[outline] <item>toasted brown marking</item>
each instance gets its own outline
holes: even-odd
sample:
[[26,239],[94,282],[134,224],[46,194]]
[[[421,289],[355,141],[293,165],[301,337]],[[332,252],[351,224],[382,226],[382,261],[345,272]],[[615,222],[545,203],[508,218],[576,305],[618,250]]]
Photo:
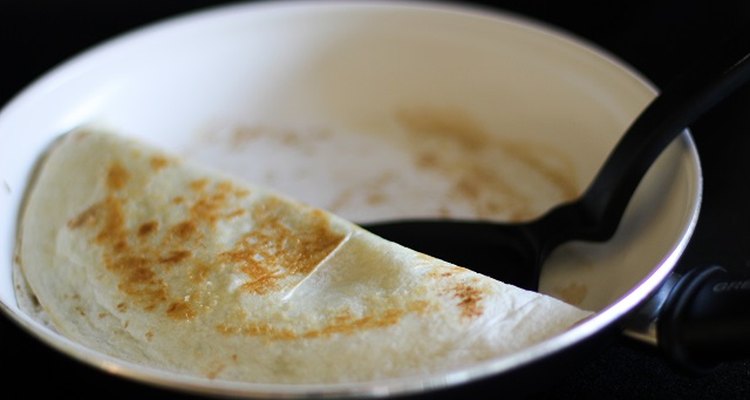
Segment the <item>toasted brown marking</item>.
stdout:
[[242,289],[249,292],[259,294],[264,294],[273,289],[277,287],[276,283],[279,278],[268,272],[264,272],[263,274],[255,277],[251,280],[241,286]]
[[452,288],[453,296],[459,299],[459,303],[458,305],[461,310],[461,315],[468,318],[480,316],[483,312],[483,307],[479,304],[482,300],[482,291],[475,287],[462,283],[458,284]]
[[239,358],[237,354],[232,354],[231,357],[232,361],[236,363],[237,361],[238,363]]
[[145,335],[144,335],[147,340],[147,341],[151,341],[155,335],[153,331],[150,330],[146,332]]
[[196,233],[198,229],[195,222],[189,220],[178,223],[170,229],[170,233],[180,240],[186,240],[192,237]]
[[104,319],[103,318],[107,317],[108,314],[104,312],[100,312],[98,315],[99,320],[100,319]]
[[130,177],[129,173],[123,166],[116,162],[109,167],[106,178],[107,188],[114,191],[123,188],[127,183]]
[[242,198],[248,196],[250,193],[250,191],[246,189],[238,188],[237,187],[234,191],[234,195],[238,198]]
[[222,212],[226,205],[227,199],[224,195],[219,194],[208,197],[202,197],[195,201],[190,208],[191,219],[195,222],[199,221],[213,224],[222,217]]
[[[292,275],[307,275],[342,242],[344,235],[332,230],[327,214],[319,210],[301,208],[307,215],[300,217],[298,206],[273,198],[258,201],[253,208],[240,207],[236,199],[248,195],[249,191],[236,187],[229,181],[213,182],[207,179],[197,179],[185,185],[182,192],[168,201],[183,203],[182,209],[188,212],[188,218],[173,225],[155,219],[142,221],[131,227],[127,224],[134,218],[126,213],[140,208],[139,197],[126,197],[118,192],[131,178],[125,170],[115,164],[101,175],[108,193],[99,201],[68,222],[69,226],[76,228],[86,228],[91,241],[102,248],[102,264],[117,280],[117,290],[127,299],[116,306],[118,313],[125,313],[130,306],[150,312],[164,313],[167,317],[179,321],[192,320],[200,313],[210,309],[212,296],[209,285],[204,284],[216,268],[232,268],[245,273],[248,278],[243,288],[245,292],[262,294],[280,288],[280,282]],[[199,253],[203,247],[204,233],[210,232],[221,219],[251,219],[254,230],[241,238],[234,247],[216,257],[207,259]],[[236,328],[226,327],[243,334],[259,335],[280,340],[289,340],[296,334],[288,330],[243,324]],[[180,281],[171,289],[167,282],[167,275],[183,279],[193,293],[173,293],[184,286]],[[163,163],[157,159],[144,157],[143,162],[147,167],[160,168]],[[183,265],[187,270],[172,270],[171,265]],[[372,320],[384,322],[382,317]],[[358,324],[369,326],[364,320]]]
[[460,271],[453,270],[437,269],[427,273],[427,277],[428,276],[432,278],[446,278],[450,277],[454,275]]
[[191,182],[189,184],[190,189],[197,192],[204,190],[208,183],[208,179],[204,178],[200,179],[198,179]]
[[241,333],[246,336],[260,336],[278,340],[289,340],[294,339],[298,336],[294,332],[289,329],[283,328],[275,328],[271,325],[267,323],[247,323],[241,328]]
[[164,168],[169,165],[170,161],[168,157],[162,156],[155,156],[150,158],[149,162],[151,167],[154,171],[158,171]]
[[224,324],[218,324],[216,327],[217,332],[223,335],[228,336],[235,335],[239,333],[241,329],[235,326],[231,326]]
[[191,271],[189,277],[192,282],[197,284],[205,281],[210,271],[210,269],[208,265],[202,263],[198,263]]
[[113,257],[105,254],[105,264],[106,268],[120,276],[119,289],[133,299],[147,311],[153,311],[157,305],[165,302],[168,298],[167,285],[163,280],[158,277],[152,268],[153,264],[152,260],[142,255],[132,255],[126,254],[121,256]]
[[247,210],[243,209],[237,209],[233,211],[228,213],[223,216],[226,219],[230,219],[241,216],[247,213]]
[[123,238],[116,241],[113,247],[113,250],[118,253],[121,253],[125,251],[129,248],[127,240]]
[[350,334],[357,331],[382,328],[396,324],[405,313],[405,310],[395,309],[390,309],[379,315],[370,315],[355,319],[337,319],[333,323],[318,330],[312,330],[301,335],[306,338],[312,338],[329,336],[335,334]]
[[148,236],[153,233],[158,229],[158,222],[153,220],[144,223],[139,226],[138,231],[138,235],[139,237],[143,237]]
[[97,215],[100,208],[99,204],[96,204],[89,207],[85,210],[73,218],[68,221],[67,226],[71,229],[75,229],[84,226],[88,227],[93,226],[97,223]]
[[225,336],[239,335],[261,337],[272,340],[288,340],[324,338],[340,334],[344,335],[353,334],[360,331],[385,328],[396,324],[408,313],[422,314],[428,311],[432,305],[427,301],[419,300],[411,302],[400,308],[388,308],[381,312],[356,317],[347,311],[342,312],[331,317],[327,323],[319,328],[309,330],[301,332],[295,332],[287,328],[278,328],[269,323],[259,323],[249,322],[237,326],[222,324],[216,326],[217,332]]
[[256,228],[244,237],[233,249],[219,254],[219,260],[236,265],[238,269],[246,274],[250,280],[243,286],[244,290],[257,294],[264,294],[271,290],[277,289],[279,281],[292,274],[308,274],[342,242],[344,235],[331,230],[327,215],[319,210],[309,210],[305,218],[292,221],[284,220],[289,214],[286,210],[291,206],[275,198],[268,198],[257,203],[250,212]]
[[161,263],[170,264],[174,264],[179,263],[183,261],[188,258],[192,257],[192,252],[188,250],[173,250],[157,260]]
[[97,206],[102,208],[105,214],[104,217],[104,225],[95,239],[96,243],[103,244],[109,243],[114,244],[121,240],[125,237],[125,233],[124,229],[125,219],[122,202],[116,197],[110,195],[101,203]]
[[167,307],[166,313],[169,317],[175,320],[190,320],[196,317],[196,313],[193,307],[185,301],[181,300],[172,303]]
[[216,192],[220,193],[225,194],[231,193],[234,189],[234,185],[229,181],[220,181],[216,186]]

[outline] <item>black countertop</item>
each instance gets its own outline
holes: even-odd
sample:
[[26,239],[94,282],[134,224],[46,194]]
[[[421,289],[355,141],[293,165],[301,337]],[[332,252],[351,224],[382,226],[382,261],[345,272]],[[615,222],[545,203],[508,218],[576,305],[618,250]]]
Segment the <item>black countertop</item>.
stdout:
[[[750,2],[740,0],[700,2],[662,0],[653,2],[614,1],[600,2],[537,0],[501,0],[492,2],[472,2],[533,18],[560,27],[602,47],[634,66],[658,86],[667,82],[685,63],[714,49],[717,42],[739,28],[750,25]],[[71,0],[65,1],[5,0],[0,3],[0,47],[3,57],[0,79],[0,104],[4,103],[34,79],[67,58],[92,45],[135,27],[186,11],[226,2],[211,0],[160,0],[151,2]],[[694,124],[692,128],[701,158],[705,182],[704,202],[696,232],[678,267],[683,270],[702,265],[720,264],[732,269],[750,270],[750,146],[750,87],[742,90]],[[563,373],[563,378],[525,396],[537,399],[575,398],[750,399],[750,360],[728,363],[703,376],[689,376],[672,369],[655,349],[619,337],[579,364],[573,365]],[[3,370],[3,392],[43,397],[50,394],[86,398],[183,398],[178,395],[109,376],[77,363],[39,343],[4,317],[0,315],[0,347]]]

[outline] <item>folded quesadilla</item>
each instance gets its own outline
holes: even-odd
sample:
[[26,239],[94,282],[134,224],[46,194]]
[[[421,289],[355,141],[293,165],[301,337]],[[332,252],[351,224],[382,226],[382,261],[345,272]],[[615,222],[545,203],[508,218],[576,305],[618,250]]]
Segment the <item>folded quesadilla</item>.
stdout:
[[107,133],[80,131],[66,135],[54,145],[43,162],[29,194],[22,219],[19,254],[23,274],[53,327],[64,335],[94,349],[135,363],[212,378],[263,383],[319,383],[358,382],[446,371],[507,355],[564,331],[589,313],[549,297],[517,288],[382,239],[338,217],[211,170],[193,165],[140,143]]

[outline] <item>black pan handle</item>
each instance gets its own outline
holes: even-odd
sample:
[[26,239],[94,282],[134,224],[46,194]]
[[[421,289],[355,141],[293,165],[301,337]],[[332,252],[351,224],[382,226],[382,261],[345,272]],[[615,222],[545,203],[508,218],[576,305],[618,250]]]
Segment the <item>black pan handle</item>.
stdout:
[[730,271],[720,266],[710,266],[692,270],[680,278],[673,287],[663,305],[657,321],[657,338],[659,347],[671,361],[681,369],[693,373],[706,373],[723,362],[750,358],[750,271]]

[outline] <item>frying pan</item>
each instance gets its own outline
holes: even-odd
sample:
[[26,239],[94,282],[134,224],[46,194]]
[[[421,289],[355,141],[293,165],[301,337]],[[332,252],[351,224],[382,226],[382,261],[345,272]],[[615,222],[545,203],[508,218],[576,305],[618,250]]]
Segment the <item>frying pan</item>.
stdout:
[[[240,30],[254,14],[282,18],[286,13],[343,7],[339,4],[237,6],[191,16],[140,31],[96,49],[60,67],[19,95],[0,115],[3,178],[8,188],[3,194],[3,221],[16,222],[14,217],[31,163],[51,137],[91,118],[210,163],[226,162],[225,169],[240,168],[235,157],[218,158],[209,143],[218,143],[237,127],[265,127],[269,136],[290,131],[356,129],[360,131],[388,131],[390,127],[364,112],[393,112],[384,105],[399,99],[398,107],[422,112],[473,118],[490,127],[514,127],[511,139],[550,148],[580,147],[570,132],[585,140],[591,159],[577,160],[578,183],[585,181],[629,119],[653,96],[653,89],[640,77],[611,56],[561,32],[518,18],[447,6],[366,4],[348,9],[386,10],[387,17],[374,23],[329,25],[313,39],[324,38],[328,55],[351,55],[336,73],[324,74],[337,65],[321,55],[299,68],[280,71],[270,64],[259,66],[298,90],[314,77],[302,93],[307,95],[331,86],[325,99],[300,99],[279,86],[264,87],[255,81],[253,89],[277,95],[259,99],[247,98],[235,84],[228,89],[221,76],[237,76],[241,68],[209,62],[180,70],[174,63],[193,61],[196,53],[183,48],[161,58],[165,46],[189,41],[192,49],[211,46],[222,32],[216,28]],[[577,303],[598,311],[595,318],[548,346],[519,358],[518,367],[548,361],[609,329],[616,329],[613,323],[642,303],[666,279],[687,242],[697,218],[701,189],[700,168],[692,141],[686,134],[651,173],[639,196],[651,213],[632,212],[620,235],[607,247],[570,246],[547,271],[542,290],[562,297],[585,287],[586,294]],[[380,59],[382,70],[355,64],[365,54],[389,54],[393,47],[378,46],[366,29],[392,29],[409,25],[408,33],[399,31],[389,39],[413,37],[413,42],[401,46],[433,47],[424,56],[438,57],[441,51],[471,48],[464,60],[483,61],[464,64],[443,56],[434,76],[408,76],[415,87],[399,86],[401,99],[390,98],[371,82],[388,82],[394,75],[378,76],[397,57]],[[17,310],[8,267],[2,281],[3,309],[20,324],[58,349],[98,366],[119,365],[69,343]],[[418,192],[398,199],[417,199],[411,205],[403,203],[355,204],[356,191],[338,212],[357,221],[425,210]],[[298,40],[296,57],[305,57],[310,33],[322,28],[312,25],[304,36],[292,29],[291,38],[269,35],[267,46],[252,49],[271,53],[278,63],[291,55],[271,49],[274,40]],[[433,38],[435,30],[394,22],[397,18],[421,17],[422,11],[434,16],[447,33]],[[290,175],[311,160],[286,157],[288,176],[276,176],[274,184],[291,190],[301,184]],[[494,372],[481,366],[466,372],[468,380],[512,374],[525,368]],[[454,104],[473,104],[476,92],[461,91],[463,87],[476,89],[487,98],[498,101],[457,111]],[[4,226],[2,252],[10,262],[15,226]],[[424,89],[450,75],[457,83],[431,89],[431,105],[409,91],[425,96]],[[150,382],[174,386],[175,380],[154,381],[152,375],[125,368],[119,373]],[[361,86],[361,81],[344,73],[354,67],[367,68],[371,85]],[[500,63],[496,53],[484,54],[488,46],[514,56],[517,65]],[[628,270],[594,268],[602,258],[610,264],[636,265]],[[469,76],[484,67],[498,75],[473,81]],[[390,388],[349,388],[359,394],[383,394]],[[369,102],[347,102],[353,89],[368,95]],[[304,200],[330,204],[312,192],[295,194]],[[348,117],[340,126],[325,126],[337,113]],[[220,55],[232,54],[231,42],[213,48]],[[533,206],[541,210],[556,200],[551,198]],[[339,178],[340,194],[352,182]],[[359,164],[353,174],[360,177],[368,170]],[[248,68],[251,58],[231,59]],[[309,109],[309,103],[327,105],[327,109]],[[635,253],[644,253],[635,262],[625,263]],[[153,96],[149,102],[143,102],[146,87]],[[670,182],[670,190],[662,191],[664,181]],[[495,100],[500,87],[505,98]],[[645,253],[638,243],[648,243]],[[210,392],[226,390],[211,386]],[[484,39],[493,34],[493,44]],[[262,29],[273,29],[269,21]],[[220,68],[214,76],[210,68]]]

